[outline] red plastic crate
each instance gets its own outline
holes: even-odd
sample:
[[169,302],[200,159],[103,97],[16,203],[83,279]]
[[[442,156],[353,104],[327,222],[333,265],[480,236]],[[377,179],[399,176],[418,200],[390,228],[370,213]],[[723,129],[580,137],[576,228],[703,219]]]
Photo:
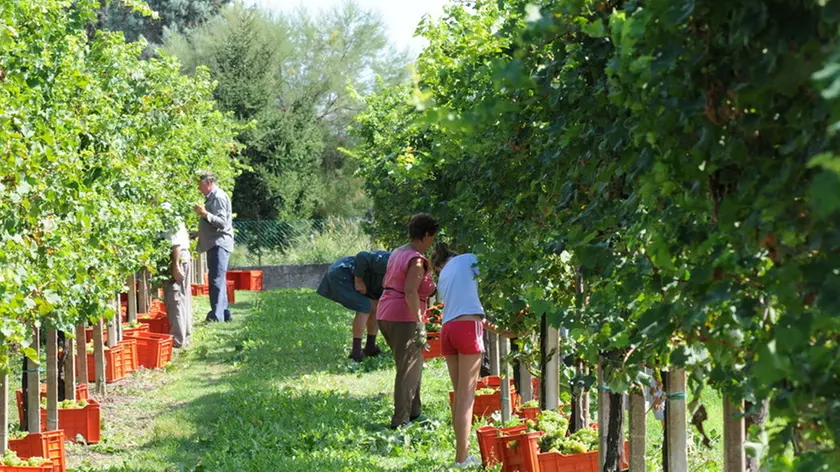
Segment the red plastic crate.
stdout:
[[130,337],[137,341],[139,365],[148,368],[162,368],[171,361],[173,345],[173,336],[168,334],[150,333],[135,333]]
[[[158,312],[154,314],[150,314],[138,315],[138,322],[148,325],[148,332],[162,334],[169,334],[171,326],[168,319],[168,315],[164,312]],[[124,332],[125,337],[129,335]]]
[[[88,343],[92,342],[93,327],[89,327],[85,329],[85,338],[86,338],[85,342]],[[107,329],[103,329],[103,342],[107,342]]]
[[[538,460],[541,472],[599,472],[599,451],[593,451],[587,453],[564,455],[558,452],[554,452],[542,453],[538,455]],[[623,470],[629,468],[628,460],[629,456],[629,442],[625,441],[624,446],[624,460],[621,466]]]
[[165,302],[160,299],[153,299],[151,305],[149,309],[150,314],[159,312],[166,313],[166,307]]
[[37,433],[30,433],[23,439],[9,439],[9,448],[17,453],[18,457],[24,459],[28,459],[32,457],[42,457],[51,460],[51,472],[65,472],[66,468],[66,456],[64,444],[65,438],[63,429],[49,432]]
[[[477,389],[486,388],[500,388],[502,384],[500,376],[487,376],[480,378],[477,382]],[[511,388],[514,389],[515,387],[514,383],[514,379],[509,379]]]
[[517,416],[518,416],[525,420],[536,420],[539,415],[541,411],[539,407],[525,407],[527,408],[522,408],[516,411]]
[[137,343],[136,339],[126,338],[118,343],[122,348],[122,362],[124,374],[135,372],[139,368],[138,359]]
[[477,428],[478,443],[483,467],[490,467],[498,463],[500,459],[496,450],[496,437],[503,435],[508,435],[521,433],[526,430],[526,426],[518,426],[500,429],[490,426]]
[[425,361],[433,358],[442,357],[441,342],[439,333],[427,333],[427,343],[429,346],[429,350],[423,349],[422,351],[422,355]]
[[502,463],[502,472],[540,472],[538,457],[539,453],[539,438],[545,434],[542,432],[521,433],[496,437],[496,451],[499,455]]
[[[19,416],[19,421],[21,425],[25,424],[25,420],[23,410],[23,390],[19,388],[16,392],[16,397]],[[76,400],[87,400],[89,397],[87,382],[82,384],[76,385]],[[46,384],[40,384],[40,397],[46,397],[47,393],[47,388]]]
[[245,277],[250,277],[247,271],[236,270],[226,271],[226,280],[230,282],[234,282],[234,290],[244,290],[245,282]]
[[191,285],[191,292],[192,296],[205,296],[209,295],[209,289],[208,285],[205,284],[201,285],[200,285],[195,284]]
[[242,271],[244,274],[240,276],[241,284],[243,290],[256,291],[263,291],[263,271],[259,270],[251,270],[249,271]]
[[0,466],[0,472],[49,472],[54,470],[53,466],[51,461],[48,461],[40,466],[36,467],[32,467]]
[[[106,348],[104,352],[105,356],[105,363],[106,383],[110,383],[118,381],[125,377],[126,373],[123,361],[123,346],[119,344],[111,348]],[[88,382],[95,382],[95,360],[94,353],[87,353],[88,365]]]
[[[101,410],[100,405],[95,399],[88,399],[88,405],[82,408],[72,409],[58,409],[58,424],[59,429],[64,431],[66,441],[77,442],[77,436],[83,437],[88,444],[98,443],[101,439]],[[46,430],[47,413],[46,409],[41,409],[41,429]]]
[[228,302],[231,303],[235,303],[235,282],[230,280],[226,280],[226,287]]
[[141,332],[149,332],[150,325],[146,323],[141,323],[140,325],[134,328],[129,328],[127,324],[123,324],[123,337],[130,336],[130,333]]
[[[494,393],[482,395],[476,394],[473,410],[473,414],[474,418],[487,417],[491,417],[494,412],[501,411],[501,391],[497,389]],[[520,396],[511,388],[511,405],[512,411],[516,411],[521,403]],[[454,391],[450,391],[450,407],[452,408],[454,404]]]

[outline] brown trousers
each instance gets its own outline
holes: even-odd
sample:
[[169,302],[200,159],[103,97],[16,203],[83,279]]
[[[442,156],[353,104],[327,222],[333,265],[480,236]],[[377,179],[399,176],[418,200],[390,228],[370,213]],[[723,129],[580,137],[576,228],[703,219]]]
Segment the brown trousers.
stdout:
[[422,348],[414,344],[415,330],[419,324],[411,322],[396,322],[379,320],[379,327],[386,341],[393,353],[396,366],[396,375],[394,389],[394,414],[391,421],[391,426],[396,427],[407,424],[412,419],[421,415],[421,401],[420,397],[421,381],[424,362],[422,355]]

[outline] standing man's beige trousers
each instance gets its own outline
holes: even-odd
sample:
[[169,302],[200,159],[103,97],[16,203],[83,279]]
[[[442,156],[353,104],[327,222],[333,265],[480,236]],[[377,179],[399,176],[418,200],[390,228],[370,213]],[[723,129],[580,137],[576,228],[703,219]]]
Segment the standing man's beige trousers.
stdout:
[[189,253],[182,249],[180,260],[181,269],[184,275],[184,281],[180,283],[172,279],[164,283],[165,301],[167,314],[170,325],[170,332],[173,336],[174,347],[182,347],[188,345],[192,330],[192,306],[191,283],[191,261]]

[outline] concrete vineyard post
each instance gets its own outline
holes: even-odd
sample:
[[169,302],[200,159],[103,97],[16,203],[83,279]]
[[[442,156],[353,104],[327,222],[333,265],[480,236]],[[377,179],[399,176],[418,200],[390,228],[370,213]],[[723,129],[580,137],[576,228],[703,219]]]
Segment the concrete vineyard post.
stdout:
[[53,328],[47,329],[47,356],[46,356],[47,370],[47,431],[53,431],[58,429],[58,352],[57,354],[58,340],[57,331]]
[[[27,357],[26,363],[27,389],[26,395],[27,401],[27,409],[26,424],[27,430],[31,433],[41,433],[40,399],[40,386],[39,365]],[[40,335],[38,327],[32,327],[32,339],[33,343],[31,347],[36,351],[36,358],[40,358]]]
[[94,365],[95,373],[95,390],[97,394],[104,396],[106,393],[106,371],[103,338],[103,321],[101,318],[93,328]]
[[630,456],[629,460],[630,470],[637,472],[645,472],[646,468],[645,456],[646,444],[646,408],[644,394],[642,390],[634,390],[630,395],[629,430],[630,428]]
[[503,360],[509,353],[509,339],[500,336],[499,343],[499,347],[501,374],[501,400],[502,422],[509,422],[512,414],[511,405],[510,372],[509,364]]

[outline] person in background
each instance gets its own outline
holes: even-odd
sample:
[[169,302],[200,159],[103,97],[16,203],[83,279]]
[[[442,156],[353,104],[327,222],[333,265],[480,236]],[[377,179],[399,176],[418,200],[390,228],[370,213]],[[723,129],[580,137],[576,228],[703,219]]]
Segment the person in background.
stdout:
[[[376,316],[377,304],[383,292],[383,282],[390,254],[386,251],[363,251],[354,256],[342,257],[329,268],[317,290],[318,294],[356,312],[353,324],[353,343],[349,357],[359,363],[366,357],[377,357],[381,352],[376,343],[378,328]],[[367,336],[364,349],[362,347],[362,338],[367,328]]]
[[425,326],[423,318],[430,297],[435,291],[435,284],[430,275],[431,266],[424,254],[429,250],[439,229],[438,223],[429,214],[417,214],[411,218],[408,226],[409,242],[392,252],[388,262],[384,283],[384,290],[376,314],[383,335],[394,355],[396,370],[394,394],[394,413],[391,420],[391,428],[395,429],[411,422],[423,422],[427,420],[422,416],[420,391],[423,366],[422,350],[425,343]]
[[179,348],[186,347],[189,342],[192,330],[192,312],[191,275],[190,240],[186,227],[183,222],[178,222],[176,229],[164,234],[164,238],[169,241],[171,256],[171,278],[164,283],[164,299],[174,347]]
[[201,218],[199,225],[199,231],[193,234],[198,237],[198,253],[207,253],[208,273],[211,309],[206,318],[207,322],[226,321],[231,321],[231,315],[229,309],[227,296],[226,273],[234,245],[234,236],[232,224],[232,205],[229,197],[217,184],[217,177],[211,171],[200,174],[199,189],[206,199],[204,204],[196,204],[193,209]]
[[447,243],[439,242],[435,247],[431,260],[436,272],[439,273],[437,288],[444,306],[441,334],[441,349],[446,361],[454,391],[453,426],[456,438],[456,454],[454,468],[463,469],[480,466],[482,461],[469,454],[469,439],[472,422],[476,387],[481,363],[485,351],[484,340],[484,329],[506,337],[512,337],[511,333],[501,332],[486,319],[484,309],[480,301],[476,277],[478,273],[476,256],[472,254],[459,255],[449,249]]

